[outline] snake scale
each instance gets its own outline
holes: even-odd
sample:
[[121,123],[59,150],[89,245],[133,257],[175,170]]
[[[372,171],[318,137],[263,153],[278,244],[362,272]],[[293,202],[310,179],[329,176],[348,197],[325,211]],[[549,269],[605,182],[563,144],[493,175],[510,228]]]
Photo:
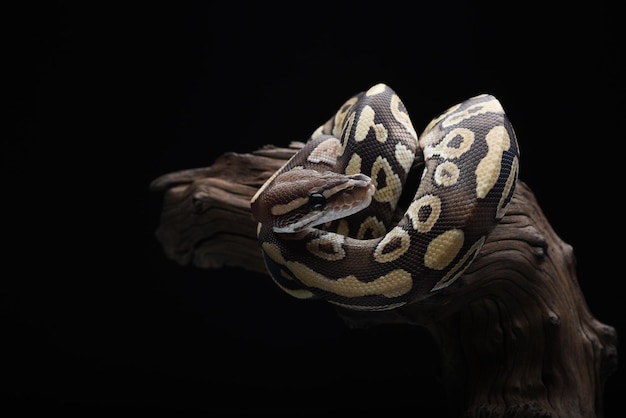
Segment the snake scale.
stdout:
[[[455,282],[475,258],[490,233],[504,215],[513,194],[518,176],[519,154],[515,133],[499,101],[492,95],[482,94],[451,107],[429,123],[418,137],[407,111],[397,94],[387,84],[379,83],[346,101],[330,119],[316,130],[302,148],[280,169],[269,178],[251,200],[251,211],[259,224],[257,233],[266,265],[271,277],[284,291],[297,298],[321,298],[338,305],[355,310],[385,310],[421,300]],[[411,168],[421,166],[421,177],[414,196],[400,219],[393,219]]]

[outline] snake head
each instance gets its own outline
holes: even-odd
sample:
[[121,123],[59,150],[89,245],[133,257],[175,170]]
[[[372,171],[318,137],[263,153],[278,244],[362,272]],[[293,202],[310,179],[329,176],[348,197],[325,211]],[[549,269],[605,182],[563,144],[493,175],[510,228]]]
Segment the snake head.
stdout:
[[362,210],[370,205],[375,188],[368,176],[361,174],[347,175],[328,171],[322,172],[305,169],[293,169],[278,175],[259,195],[251,204],[252,213],[256,220],[262,224],[271,226],[275,233],[295,233],[327,222],[346,217]]

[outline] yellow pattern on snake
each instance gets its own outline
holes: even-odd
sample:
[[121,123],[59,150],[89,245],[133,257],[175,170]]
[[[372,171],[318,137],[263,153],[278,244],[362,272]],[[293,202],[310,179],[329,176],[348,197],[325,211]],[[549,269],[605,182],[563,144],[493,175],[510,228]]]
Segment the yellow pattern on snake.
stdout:
[[[305,145],[259,189],[251,201],[252,214],[259,223],[258,236],[267,268],[274,281],[286,292],[298,298],[321,298],[338,305],[357,310],[385,310],[422,300],[455,282],[475,258],[489,234],[504,215],[513,194],[518,175],[519,153],[514,131],[500,103],[494,96],[485,94],[473,97],[447,110],[428,124],[421,135],[417,135],[404,104],[393,90],[385,84],[378,84],[346,101],[332,117],[315,131]],[[423,170],[414,196],[399,222],[394,222],[394,215],[411,169],[418,166]]]

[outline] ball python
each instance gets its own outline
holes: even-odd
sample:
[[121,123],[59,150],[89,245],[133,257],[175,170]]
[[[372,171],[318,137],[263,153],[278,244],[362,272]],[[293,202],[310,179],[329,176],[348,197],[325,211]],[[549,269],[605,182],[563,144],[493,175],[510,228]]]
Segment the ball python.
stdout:
[[[490,233],[504,215],[513,194],[518,176],[519,156],[517,141],[513,128],[499,101],[493,95],[481,94],[453,106],[431,121],[418,137],[405,106],[397,94],[386,84],[380,83],[352,97],[325,123],[317,128],[300,150],[265,182],[251,200],[251,211],[258,223],[257,234],[267,269],[273,279],[284,291],[297,298],[320,298],[349,309],[374,311],[391,309],[422,300],[455,282],[475,258]],[[399,220],[394,220],[394,214],[408,177],[417,164],[422,168],[416,192]]]

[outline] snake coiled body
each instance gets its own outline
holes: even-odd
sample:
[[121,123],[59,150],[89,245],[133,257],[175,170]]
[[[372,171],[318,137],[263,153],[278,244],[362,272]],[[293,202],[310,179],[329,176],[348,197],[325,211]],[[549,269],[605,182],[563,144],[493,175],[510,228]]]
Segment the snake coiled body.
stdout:
[[[478,254],[486,238],[504,215],[515,188],[518,174],[518,147],[513,129],[498,100],[490,95],[476,96],[450,108],[428,124],[421,135],[417,135],[404,105],[394,91],[385,84],[378,84],[350,98],[329,121],[318,128],[304,146],[261,187],[251,202],[252,213],[259,222],[258,235],[266,265],[271,276],[282,289],[297,298],[322,298],[347,308],[361,310],[384,310],[421,300],[455,282]],[[395,224],[393,217],[408,176],[414,165],[423,165],[419,186],[403,217]]]

